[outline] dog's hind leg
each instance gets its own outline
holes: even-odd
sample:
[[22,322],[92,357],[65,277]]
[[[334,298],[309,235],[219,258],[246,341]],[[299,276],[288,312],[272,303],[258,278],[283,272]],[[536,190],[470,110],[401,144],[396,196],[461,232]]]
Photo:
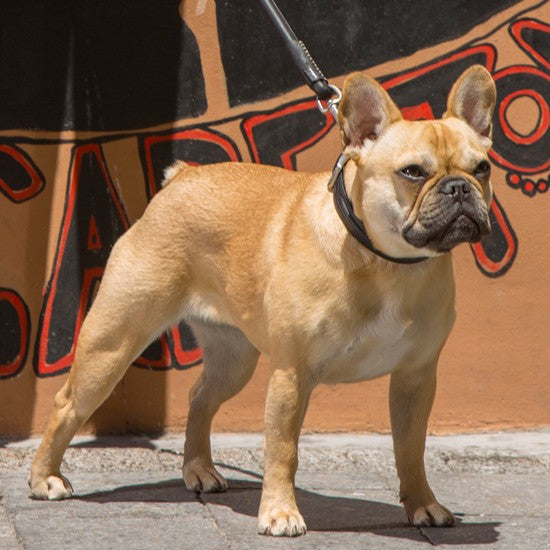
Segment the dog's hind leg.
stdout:
[[66,383],[55,397],[54,406],[44,437],[34,459],[29,480],[32,495],[36,498],[55,500],[71,497],[72,491],[70,484],[60,473],[60,466],[65,449],[76,432],[109,395],[120,380],[129,366],[148,344],[172,323],[178,315],[177,308],[181,306],[182,275],[177,273],[167,261],[162,264],[162,271],[151,252],[134,237],[129,237],[127,232],[116,244],[110,258],[97,296],[81,328],[75,353],[75,360]]
[[203,350],[204,370],[190,391],[190,409],[187,424],[184,453],[183,477],[187,489],[194,491],[226,491],[227,482],[214,466],[211,458],[210,433],[212,420],[222,403],[238,393],[249,381],[257,364],[259,353],[239,329],[225,325],[220,325],[192,322],[191,326],[199,344]]

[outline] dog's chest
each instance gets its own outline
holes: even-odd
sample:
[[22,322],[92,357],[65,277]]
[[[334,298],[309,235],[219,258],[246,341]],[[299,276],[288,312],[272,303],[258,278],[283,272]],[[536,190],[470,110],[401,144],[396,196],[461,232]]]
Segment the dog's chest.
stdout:
[[360,381],[375,378],[392,372],[410,355],[421,345],[419,335],[422,332],[413,317],[404,314],[391,304],[384,308],[374,317],[354,328],[353,335],[344,335],[338,345],[334,346],[333,352],[330,357],[320,368],[320,377],[322,382],[331,383]]

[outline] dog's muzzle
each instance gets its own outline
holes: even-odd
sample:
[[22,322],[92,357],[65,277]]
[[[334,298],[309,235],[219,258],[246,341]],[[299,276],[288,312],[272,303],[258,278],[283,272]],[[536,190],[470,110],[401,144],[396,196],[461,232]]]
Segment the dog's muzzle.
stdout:
[[487,206],[480,191],[466,179],[448,176],[441,179],[425,197],[418,211],[417,218],[404,226],[403,235],[405,240],[416,247],[427,247],[439,252],[447,252],[462,242],[478,242],[483,235],[490,233],[490,223]]

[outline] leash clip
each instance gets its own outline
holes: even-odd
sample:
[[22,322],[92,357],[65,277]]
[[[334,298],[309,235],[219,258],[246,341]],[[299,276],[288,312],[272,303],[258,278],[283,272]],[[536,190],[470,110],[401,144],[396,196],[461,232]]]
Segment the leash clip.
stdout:
[[331,98],[327,100],[325,106],[319,97],[317,99],[317,106],[320,112],[324,114],[328,112],[332,115],[336,123],[338,124],[338,105],[342,97],[342,93],[340,89],[334,85],[328,83],[328,87],[336,94],[336,98]]

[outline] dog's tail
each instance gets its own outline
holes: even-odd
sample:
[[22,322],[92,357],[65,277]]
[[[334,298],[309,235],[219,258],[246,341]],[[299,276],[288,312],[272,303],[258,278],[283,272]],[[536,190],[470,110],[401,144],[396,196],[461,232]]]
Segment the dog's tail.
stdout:
[[164,178],[161,184],[162,187],[166,187],[171,181],[173,181],[183,168],[186,168],[192,166],[187,163],[181,160],[177,160],[172,164],[166,168],[165,167],[164,174]]

